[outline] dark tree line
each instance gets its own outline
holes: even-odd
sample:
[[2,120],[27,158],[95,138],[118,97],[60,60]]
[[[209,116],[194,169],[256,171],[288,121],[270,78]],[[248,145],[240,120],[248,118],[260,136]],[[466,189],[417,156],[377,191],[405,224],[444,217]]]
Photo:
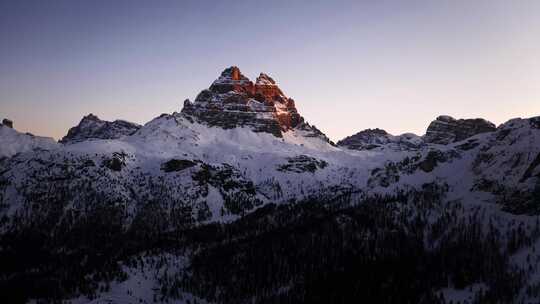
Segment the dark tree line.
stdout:
[[434,223],[429,221],[429,215],[436,206],[442,207],[438,188],[428,185],[424,192],[401,194],[391,197],[370,198],[355,206],[337,210],[330,208],[323,202],[312,201],[294,205],[269,205],[237,222],[226,225],[216,225],[206,231],[207,237],[198,230],[192,240],[207,244],[205,248],[193,256],[190,271],[193,275],[167,279],[163,290],[173,296],[178,288],[190,291],[204,298],[221,303],[291,303],[445,303],[436,291],[449,285],[459,289],[481,282],[489,287],[474,299],[479,303],[505,303],[512,302],[523,283],[522,275],[510,266],[502,237],[495,231],[482,229],[482,214],[472,214],[467,218],[457,216],[462,207],[458,202],[442,208],[443,213]]
[[[0,294],[10,303],[22,303],[33,297],[52,303],[80,295],[94,297],[112,281],[126,279],[126,274],[119,265],[140,265],[140,254],[159,256],[166,253],[189,256],[191,263],[186,271],[172,275],[168,272],[157,279],[160,284],[156,301],[174,300],[183,291],[191,292],[199,297],[220,303],[446,303],[437,291],[448,286],[463,288],[476,283],[485,283],[487,288],[476,295],[475,303],[511,303],[525,283],[526,272],[514,268],[509,262],[509,255],[532,245],[540,234],[540,227],[527,227],[517,224],[502,228],[496,223],[485,224],[487,215],[480,210],[466,211],[459,202],[445,202],[446,185],[427,184],[420,190],[401,191],[391,196],[369,196],[341,190],[337,197],[327,194],[313,195],[304,201],[280,205],[268,204],[231,223],[197,224],[192,204],[188,201],[171,201],[167,188],[157,181],[147,202],[137,204],[137,212],[133,218],[127,216],[126,203],[103,195],[90,184],[84,190],[83,210],[75,209],[63,212],[73,193],[61,187],[43,190],[55,195],[29,195],[25,210],[40,210],[17,215],[11,229],[0,236]],[[247,203],[240,197],[231,196],[229,203],[240,206]],[[536,284],[525,288],[529,295],[538,294],[540,289]],[[530,273],[539,264],[536,256],[529,259]],[[165,261],[154,267],[174,267]]]

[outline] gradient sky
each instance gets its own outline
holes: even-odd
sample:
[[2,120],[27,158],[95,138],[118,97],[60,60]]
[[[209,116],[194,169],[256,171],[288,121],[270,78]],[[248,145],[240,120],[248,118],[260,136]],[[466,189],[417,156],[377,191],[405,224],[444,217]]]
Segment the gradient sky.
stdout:
[[208,87],[224,68],[236,64],[246,76],[255,79],[259,72],[266,72],[277,80],[284,93],[294,99],[301,114],[335,140],[367,128],[381,127],[392,133],[414,132],[422,135],[430,121],[440,114],[448,114],[458,118],[483,117],[499,124],[511,118],[540,115],[540,0],[384,1],[132,1],[50,1],[0,0],[0,117],[12,118],[18,130],[60,138],[86,114],[91,112],[106,120],[123,119],[143,124],[162,113],[178,112],[185,97],[193,100],[199,91]]

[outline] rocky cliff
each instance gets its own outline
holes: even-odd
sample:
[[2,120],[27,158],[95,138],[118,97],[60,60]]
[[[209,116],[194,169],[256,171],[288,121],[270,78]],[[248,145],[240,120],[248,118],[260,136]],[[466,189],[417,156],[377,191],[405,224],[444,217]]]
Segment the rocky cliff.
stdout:
[[142,126],[122,120],[116,120],[112,122],[101,120],[96,115],[90,114],[84,117],[83,117],[79,124],[69,130],[67,135],[60,140],[60,142],[65,144],[78,142],[90,139],[117,139],[122,137],[131,135],[137,131]]
[[182,112],[210,126],[217,126],[227,129],[238,127],[247,127],[256,132],[264,132],[272,134],[278,137],[282,137],[282,133],[295,128],[301,124],[304,120],[295,107],[294,100],[285,96],[272,78],[262,72],[254,83],[242,74],[238,68],[234,66],[224,70],[218,79],[213,82],[209,89],[203,90],[196,98],[193,103],[186,99]]
[[495,131],[496,127],[494,124],[486,120],[480,118],[472,119],[462,119],[456,120],[455,118],[448,116],[439,116],[435,121],[431,122],[423,139],[428,143],[445,144],[461,141],[472,136],[483,133]]
[[415,150],[419,148],[424,144],[422,138],[412,133],[407,133],[397,136],[392,135],[381,129],[375,128],[377,129],[367,129],[359,132],[351,136],[349,136],[337,142],[338,146],[344,147],[349,149],[358,150],[391,149],[400,151]]

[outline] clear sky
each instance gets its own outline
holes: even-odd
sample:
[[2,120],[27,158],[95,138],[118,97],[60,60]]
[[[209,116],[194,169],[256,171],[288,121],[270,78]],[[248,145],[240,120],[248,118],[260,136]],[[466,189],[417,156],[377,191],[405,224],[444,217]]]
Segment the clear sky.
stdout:
[[224,68],[236,64],[247,77],[255,79],[259,72],[266,72],[277,80],[284,92],[295,100],[301,114],[335,140],[367,128],[383,128],[392,133],[414,132],[422,135],[430,121],[440,114],[448,114],[458,118],[483,117],[499,124],[511,118],[540,115],[540,0],[513,0],[345,1],[100,1],[56,0],[52,1],[2,0],[0,4],[0,116],[13,119],[18,130],[60,138],[86,114],[91,112],[106,120],[123,119],[143,124],[160,114],[180,111],[183,99],[193,99],[200,90],[208,87]]

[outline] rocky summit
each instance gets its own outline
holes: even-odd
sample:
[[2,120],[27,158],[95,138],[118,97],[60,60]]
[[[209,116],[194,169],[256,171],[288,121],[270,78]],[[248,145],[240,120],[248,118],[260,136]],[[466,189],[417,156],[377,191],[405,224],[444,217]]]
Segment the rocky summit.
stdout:
[[13,128],[13,121],[6,118],[4,119],[3,119],[1,124],[0,125],[7,126],[5,127]]
[[286,97],[272,78],[262,72],[254,83],[242,74],[238,67],[233,66],[224,70],[218,79],[213,82],[209,89],[204,90],[198,95],[193,103],[186,99],[182,112],[195,118],[199,121],[211,126],[217,126],[227,129],[238,127],[250,127],[253,131],[270,133],[278,137],[282,137],[282,133],[300,126],[304,121],[303,117],[298,113],[293,99]]
[[445,144],[461,141],[472,136],[483,133],[495,131],[496,127],[494,124],[484,119],[479,118],[473,119],[462,119],[456,120],[455,118],[448,116],[440,116],[434,121],[428,127],[424,140],[428,143]]
[[413,151],[431,144],[439,144],[446,145],[462,141],[479,134],[495,131],[497,129],[494,124],[484,119],[479,118],[473,119],[458,119],[448,116],[440,116],[430,123],[424,136],[418,136],[412,133],[407,133],[395,136],[379,128],[363,130],[353,135],[347,137],[337,142],[338,146],[354,150],[365,150],[386,149],[398,151]]
[[59,141],[64,144],[78,142],[90,139],[116,139],[133,134],[141,127],[140,125],[122,120],[116,120],[112,122],[101,120],[96,115],[90,114],[82,118],[82,119],[77,126],[73,127],[69,130],[67,135]]
[[367,129],[359,132],[351,136],[349,136],[337,142],[337,146],[355,150],[366,150],[383,149],[388,148],[394,150],[406,151],[407,150],[415,150],[421,147],[424,143],[421,137],[411,133],[407,133],[397,136],[392,135],[384,130],[377,128],[373,129]]

